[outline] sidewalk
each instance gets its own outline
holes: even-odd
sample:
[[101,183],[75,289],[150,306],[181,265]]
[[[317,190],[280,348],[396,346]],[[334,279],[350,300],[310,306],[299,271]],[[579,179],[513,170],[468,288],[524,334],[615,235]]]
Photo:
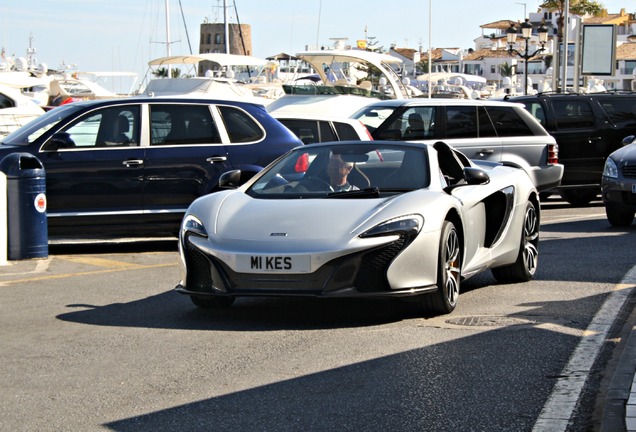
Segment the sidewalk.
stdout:
[[636,320],[636,308],[632,313],[626,324],[631,327],[627,341],[624,347],[612,378],[608,391],[601,426],[601,432],[636,432]]

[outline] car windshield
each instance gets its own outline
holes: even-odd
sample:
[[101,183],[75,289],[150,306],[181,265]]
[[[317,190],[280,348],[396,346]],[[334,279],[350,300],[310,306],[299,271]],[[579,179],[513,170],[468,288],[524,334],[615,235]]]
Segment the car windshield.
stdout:
[[370,143],[326,146],[307,146],[299,148],[289,153],[259,176],[246,192],[251,196],[257,198],[274,199],[297,198],[369,198],[390,194],[401,193],[428,187],[430,180],[427,155],[424,147],[415,147]]
[[29,144],[37,139],[47,131],[64,119],[68,117],[74,112],[82,108],[71,104],[55,108],[40,116],[2,139],[2,144],[17,146],[24,146]]

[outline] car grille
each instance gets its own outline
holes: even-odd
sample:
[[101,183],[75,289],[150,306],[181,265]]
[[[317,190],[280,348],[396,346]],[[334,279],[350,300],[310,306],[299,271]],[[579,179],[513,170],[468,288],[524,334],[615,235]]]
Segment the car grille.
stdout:
[[360,293],[378,293],[391,291],[386,275],[387,267],[406,245],[406,236],[403,234],[394,242],[370,251],[344,256],[325,264],[314,273],[298,275],[259,274],[237,273],[224,263],[203,253],[186,239],[186,257],[187,275],[186,286],[189,291],[206,292],[220,291],[230,294],[248,295],[269,294],[327,295],[331,292],[353,287]]
[[622,173],[625,178],[629,178],[636,179],[636,165],[627,165],[622,167]]

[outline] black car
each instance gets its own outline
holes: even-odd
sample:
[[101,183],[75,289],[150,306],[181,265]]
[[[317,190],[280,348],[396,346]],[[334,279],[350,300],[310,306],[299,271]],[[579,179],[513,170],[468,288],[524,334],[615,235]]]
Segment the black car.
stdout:
[[182,98],[133,97],[129,98],[80,102],[57,107],[4,138],[0,146],[0,161],[9,154],[23,152],[34,155],[44,166],[46,180],[48,233],[52,237],[82,237],[153,236],[176,235],[184,212],[195,198],[217,190],[220,174],[231,169],[257,171],[288,150],[302,144],[289,130],[267,113],[263,106],[244,102]]
[[602,198],[605,206],[607,218],[611,225],[619,227],[626,227],[632,224],[636,210],[636,136],[628,136],[623,142],[625,146],[609,155],[605,163],[602,182]]
[[565,166],[561,184],[557,190],[565,200],[574,205],[585,205],[597,197],[601,191],[600,186],[605,161],[610,154],[621,147],[623,139],[627,136],[636,134],[636,93],[602,93],[584,94],[551,93],[526,96],[512,97],[508,100],[523,103],[529,112],[536,117],[550,134],[554,136],[559,147],[559,161]]

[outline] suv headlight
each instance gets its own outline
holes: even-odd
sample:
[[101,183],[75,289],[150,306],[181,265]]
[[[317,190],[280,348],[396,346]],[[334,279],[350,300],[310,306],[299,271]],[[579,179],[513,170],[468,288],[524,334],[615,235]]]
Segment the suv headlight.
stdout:
[[603,176],[611,178],[618,178],[618,168],[615,162],[611,158],[607,158],[606,162],[605,163],[603,172]]

